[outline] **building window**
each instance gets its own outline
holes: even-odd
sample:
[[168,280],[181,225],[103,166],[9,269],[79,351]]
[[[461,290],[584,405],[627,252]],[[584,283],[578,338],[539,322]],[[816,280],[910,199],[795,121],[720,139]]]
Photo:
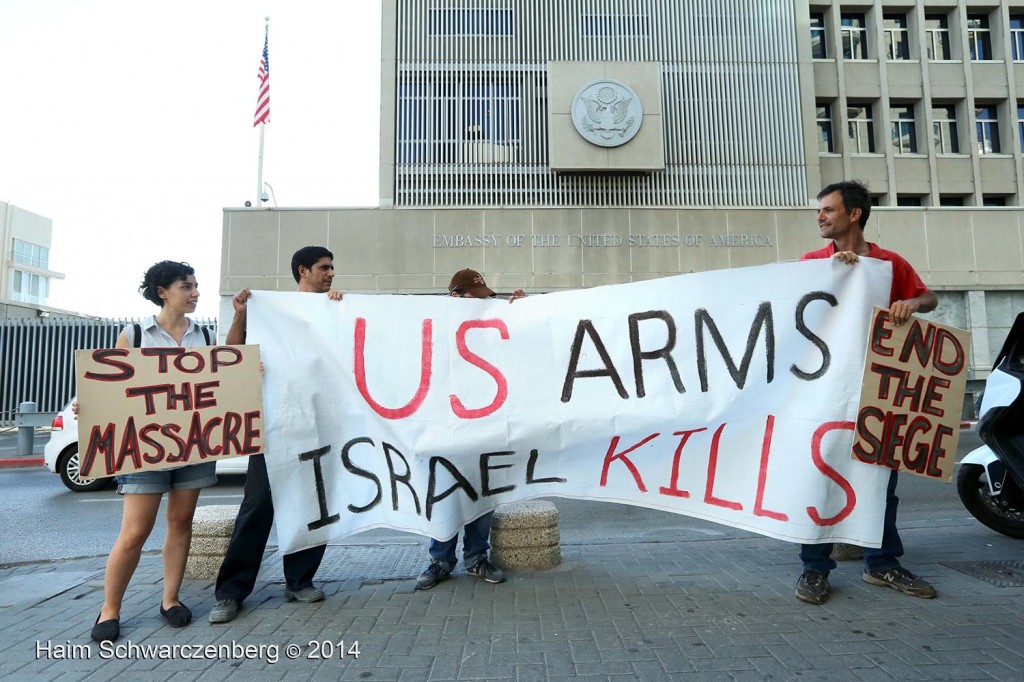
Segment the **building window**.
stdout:
[[1007,205],[1006,197],[1001,195],[983,195],[983,206],[994,207],[1001,207]]
[[443,80],[435,82],[407,83],[400,86],[397,121],[398,137],[397,159],[399,163],[459,164],[472,163],[505,163],[515,161],[519,150],[521,109],[518,84],[512,83],[465,82],[456,80]]
[[13,241],[13,261],[19,263],[43,269],[48,269],[48,248],[15,238]]
[[991,31],[989,25],[989,19],[987,15],[967,15],[967,32],[971,58],[974,61],[988,61],[993,59]]
[[946,207],[961,207],[965,205],[964,197],[959,195],[940,195],[939,200],[939,205]]
[[580,16],[580,34],[584,37],[641,37],[650,35],[649,17],[645,15],[585,14]]
[[513,36],[513,11],[509,8],[462,8],[436,7],[429,10],[428,21],[428,33],[433,36]]
[[955,106],[938,106],[932,108],[933,128],[933,141],[936,154],[960,154],[959,146]]
[[851,14],[843,13],[841,17],[841,36],[844,58],[854,60],[863,60],[868,58],[866,21],[864,14]]
[[45,304],[48,294],[48,278],[37,274],[11,269],[11,300],[18,302],[41,304]]
[[1018,115],[1018,131],[1022,152],[1024,152],[1024,107],[1019,100],[1017,105]]
[[912,105],[898,106],[890,108],[890,115],[892,130],[892,143],[896,154],[910,154],[917,153],[916,134],[916,129],[914,117],[914,109]]
[[989,105],[976,108],[976,131],[979,154],[1000,154],[1000,146],[998,126],[998,119],[995,106]]
[[934,61],[951,59],[950,48],[950,38],[947,15],[925,15],[926,46],[928,59]]
[[912,195],[898,194],[896,205],[898,206],[917,207],[922,206],[922,200],[920,196]]
[[884,30],[888,61],[909,60],[909,38],[907,14],[887,14],[883,16]]
[[827,56],[827,50],[825,20],[823,13],[812,13],[810,16],[812,58],[819,59],[825,59]]
[[832,112],[830,104],[818,102],[817,109],[818,143],[820,153],[835,153],[832,130]]
[[1011,49],[1012,59],[1015,61],[1024,61],[1024,15],[1010,15],[1010,27]]
[[849,151],[853,153],[875,153],[873,121],[870,104],[859,104],[850,103],[847,110],[848,114],[848,143]]

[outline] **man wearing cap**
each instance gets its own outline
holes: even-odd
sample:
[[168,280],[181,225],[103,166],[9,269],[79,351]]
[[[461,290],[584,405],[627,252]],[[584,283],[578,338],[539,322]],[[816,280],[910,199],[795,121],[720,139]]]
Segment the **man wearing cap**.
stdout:
[[[855,181],[845,181],[828,185],[817,194],[819,202],[817,220],[821,237],[831,240],[826,247],[806,254],[800,260],[832,258],[852,266],[863,256],[887,261],[892,264],[892,283],[890,293],[890,314],[893,324],[898,326],[907,322],[912,314],[929,312],[937,308],[937,299],[908,262],[898,254],[866,241],[863,232],[871,211],[870,195],[865,184]],[[912,596],[931,598],[937,594],[932,585],[901,566],[898,557],[903,555],[903,548],[896,524],[898,499],[896,495],[897,471],[892,470],[888,483],[880,548],[865,548],[862,579],[869,584],[888,587]],[[828,573],[837,566],[831,555],[833,547],[831,543],[801,545],[800,557],[804,568],[796,587],[796,598],[807,603],[824,604],[829,595]]]
[[[500,583],[506,580],[502,570],[494,566],[488,559],[489,535],[493,515],[492,511],[465,525],[463,531],[463,557],[468,575],[479,577],[490,583]],[[431,540],[429,551],[431,562],[427,569],[417,579],[415,590],[426,590],[449,578],[457,562],[456,549],[458,539],[458,535],[446,541]],[[486,285],[485,280],[479,272],[467,268],[454,273],[449,285],[449,296],[461,298],[494,298],[497,294]],[[526,295],[522,289],[516,289],[508,299],[509,303]]]

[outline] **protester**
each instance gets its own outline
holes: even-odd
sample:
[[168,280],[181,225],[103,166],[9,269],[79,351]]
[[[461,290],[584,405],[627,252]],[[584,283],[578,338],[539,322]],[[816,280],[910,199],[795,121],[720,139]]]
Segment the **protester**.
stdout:
[[[273,503],[265,458],[261,455],[250,455],[243,498],[225,557],[218,574],[215,590],[216,603],[209,615],[210,623],[227,623],[235,618],[243,602],[253,591],[274,519]],[[334,275],[333,254],[322,246],[308,246],[295,251],[290,266],[300,292],[327,293],[330,300],[342,300],[341,292],[330,290]],[[283,555],[286,600],[313,604],[325,598],[324,592],[313,585],[313,579],[324,555],[325,545]],[[234,317],[226,338],[228,345],[244,344],[246,339],[247,304],[252,292],[244,288],[232,298]]]
[[[492,564],[488,559],[490,527],[493,515],[492,511],[465,525],[463,531],[463,558],[467,574],[481,578],[490,583],[502,583],[505,579],[503,571]],[[431,589],[440,582],[449,578],[457,562],[456,551],[458,534],[446,541],[431,539],[429,551],[431,563],[418,578],[414,589],[421,590]],[[495,292],[488,287],[480,273],[470,269],[464,269],[454,273],[449,286],[449,295],[453,297],[482,299],[496,297]],[[510,303],[525,296],[523,289],[516,289],[508,299]]]
[[[898,254],[866,241],[863,232],[871,211],[870,197],[866,186],[857,181],[845,181],[826,186],[817,196],[819,203],[817,218],[821,237],[831,240],[828,246],[805,254],[801,260],[832,258],[852,266],[863,256],[892,262],[892,285],[890,293],[890,316],[894,325],[902,325],[915,313],[925,313],[936,309],[937,300],[908,262]],[[903,553],[903,547],[896,525],[898,498],[895,493],[898,474],[894,469],[890,475],[887,490],[881,548],[865,548],[863,580],[874,585],[885,586],[913,596],[932,598],[937,594],[931,584],[901,566],[898,559]],[[833,544],[802,544],[800,555],[804,568],[796,587],[796,598],[809,603],[824,604],[829,596],[828,573],[837,566],[831,555]]]
[[[168,493],[166,534],[163,550],[163,592],[159,610],[162,617],[173,627],[183,627],[191,621],[191,611],[180,601],[179,594],[192,537],[192,521],[201,488],[216,484],[215,463],[211,462],[170,469],[134,473],[118,476],[118,493],[125,495],[121,528],[107,561],[104,582],[104,601],[90,635],[95,642],[112,642],[120,637],[120,613],[125,592],[140,559],[142,548],[152,532],[163,494]],[[210,345],[209,332],[185,316],[194,311],[199,297],[198,285],[192,267],[185,263],[162,261],[147,269],[139,290],[145,298],[160,307],[159,313],[139,324],[126,326],[118,336],[115,347],[125,349],[136,347],[184,347]],[[77,403],[72,407],[77,414]]]

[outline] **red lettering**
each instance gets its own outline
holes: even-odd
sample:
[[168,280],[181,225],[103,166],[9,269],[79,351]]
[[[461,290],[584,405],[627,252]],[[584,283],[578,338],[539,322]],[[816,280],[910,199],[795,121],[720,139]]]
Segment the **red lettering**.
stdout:
[[484,328],[490,328],[498,330],[503,341],[509,339],[509,332],[503,320],[474,320],[463,322],[459,327],[456,333],[456,344],[461,357],[471,364],[487,373],[497,384],[496,396],[490,404],[481,408],[473,409],[467,409],[455,394],[449,396],[451,407],[456,416],[466,419],[474,419],[488,416],[500,408],[506,400],[508,395],[508,386],[506,378],[498,369],[469,350],[465,340],[466,332],[471,329]]
[[821,446],[822,441],[829,432],[836,430],[854,430],[854,423],[849,421],[828,422],[818,427],[812,436],[811,451],[812,461],[817,468],[840,487],[845,493],[847,501],[843,508],[832,517],[823,518],[815,507],[808,506],[806,510],[808,515],[815,524],[821,526],[830,526],[835,525],[847,518],[852,512],[856,504],[856,493],[848,481],[839,474],[839,472],[825,462],[822,455]]
[[663,487],[659,488],[659,492],[664,495],[685,498],[690,496],[689,492],[678,488],[679,468],[680,460],[683,448],[691,436],[696,433],[707,431],[706,426],[698,429],[676,432],[673,433],[674,436],[682,436],[674,454],[670,485],[669,487]]
[[117,459],[114,468],[114,472],[121,472],[124,467],[125,461],[130,458],[133,465],[133,470],[138,470],[142,465],[134,417],[129,417],[125,426]]
[[788,515],[765,509],[763,505],[772,437],[775,417],[768,414],[762,447],[757,489],[754,507],[754,515],[766,517],[781,521],[788,521]]
[[221,381],[211,381],[207,382],[201,382],[194,385],[194,405],[195,409],[200,409],[210,407],[215,407],[217,404],[217,400],[212,391],[213,388],[219,387]]
[[885,324],[890,320],[889,312],[884,310],[879,312],[874,319],[870,333],[870,346],[872,351],[882,356],[889,357],[893,356],[894,352],[892,348],[884,346],[882,342],[892,337],[892,330]]
[[[210,368],[212,373],[216,373],[222,367],[229,367],[240,363],[243,358],[242,352],[238,349],[230,346],[218,346],[210,350]],[[225,361],[220,358],[224,355],[229,356]]]
[[[239,442],[238,435],[242,425],[242,416],[235,412],[227,412],[224,417],[224,424],[222,437],[223,451],[223,455],[238,454],[242,454],[243,450],[241,443]],[[233,449],[229,446],[233,445]]]
[[204,426],[202,435],[203,441],[203,448],[207,454],[213,456],[220,455],[223,451],[223,445],[212,446],[210,441],[212,430],[222,423],[223,419],[219,417],[214,417]]
[[620,441],[620,436],[613,437],[604,460],[600,482],[600,486],[604,487],[607,485],[608,473],[612,461],[621,459],[631,473],[637,484],[638,488],[642,493],[647,491],[639,472],[635,466],[626,455],[641,447],[660,435],[660,433],[654,433],[638,443],[619,453],[615,453],[615,449]]
[[742,510],[741,504],[737,502],[727,500],[714,496],[713,491],[714,482],[716,474],[720,440],[722,433],[727,425],[724,422],[715,432],[713,436],[709,460],[705,493],[704,499],[705,503],[730,509],[737,510]]
[[421,359],[421,371],[418,389],[410,402],[399,408],[387,408],[376,402],[370,395],[367,384],[364,354],[365,350],[366,324],[365,318],[357,318],[355,329],[354,370],[357,387],[366,402],[376,413],[387,419],[401,419],[413,415],[419,408],[425,399],[429,389],[431,374],[432,352],[432,320],[428,319],[422,322]]
[[129,363],[112,359],[115,357],[123,357],[127,356],[129,351],[126,349],[99,349],[92,352],[92,359],[97,363],[120,370],[119,372],[112,374],[101,374],[90,371],[85,372],[83,376],[87,379],[101,381],[123,381],[132,378],[135,373],[135,368]]
[[203,438],[203,432],[202,415],[198,412],[193,412],[185,447],[183,461],[188,462],[193,449],[198,449],[200,459],[205,459],[207,455]]
[[111,476],[114,472],[114,439],[115,427],[113,423],[108,423],[102,432],[97,424],[91,430],[84,455],[81,459],[80,466],[80,477],[89,478],[97,452],[104,454],[105,473]]
[[153,454],[145,453],[142,455],[142,459],[149,464],[155,464],[163,461],[166,451],[161,443],[151,438],[149,434],[160,429],[160,424],[148,424],[140,429],[139,434],[140,441],[156,450]]
[[244,413],[244,445],[241,454],[248,455],[257,454],[262,450],[253,442],[260,437],[261,431],[253,427],[255,420],[260,418],[262,412],[257,410]]

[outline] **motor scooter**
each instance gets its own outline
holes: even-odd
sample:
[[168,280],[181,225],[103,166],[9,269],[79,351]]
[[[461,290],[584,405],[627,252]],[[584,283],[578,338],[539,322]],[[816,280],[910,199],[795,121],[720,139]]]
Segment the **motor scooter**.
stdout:
[[992,372],[986,382],[979,413],[978,432],[984,444],[963,457],[957,479],[957,489],[961,500],[972,516],[991,529],[1012,537],[1024,539],[1024,313],[1019,313],[995,361]]

